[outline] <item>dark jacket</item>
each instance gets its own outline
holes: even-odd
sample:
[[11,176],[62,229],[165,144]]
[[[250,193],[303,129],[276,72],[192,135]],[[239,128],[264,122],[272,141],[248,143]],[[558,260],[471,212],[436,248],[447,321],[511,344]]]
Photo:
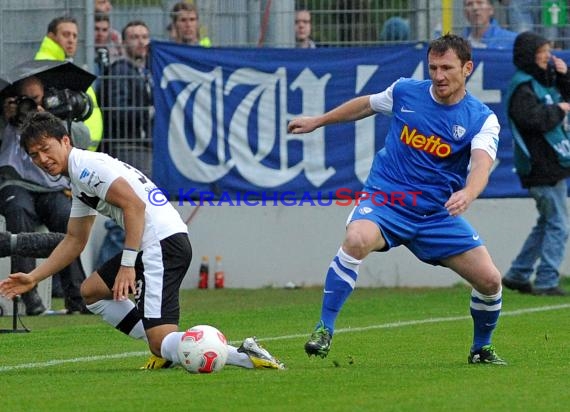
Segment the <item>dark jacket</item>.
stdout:
[[106,109],[105,116],[105,127],[106,137],[110,142],[117,143],[123,142],[132,145],[149,145],[151,140],[151,128],[152,99],[150,79],[150,72],[144,68],[140,68],[131,60],[127,58],[121,58],[112,63],[108,70],[107,75],[101,86],[101,99]]
[[[525,82],[515,89],[512,95],[508,109],[508,114],[521,134],[531,156],[531,170],[529,175],[519,176],[523,187],[527,188],[532,186],[553,185],[560,180],[570,176],[570,168],[563,168],[558,162],[556,153],[546,140],[544,134],[564,122],[565,112],[555,104],[545,104],[539,100],[532,87],[531,82]],[[541,84],[547,87],[556,87],[564,100],[570,99],[570,73],[563,75],[555,72],[552,67],[545,71],[535,64],[535,51],[549,41],[533,32],[524,32],[517,36],[513,51],[513,62],[517,68],[529,74]]]

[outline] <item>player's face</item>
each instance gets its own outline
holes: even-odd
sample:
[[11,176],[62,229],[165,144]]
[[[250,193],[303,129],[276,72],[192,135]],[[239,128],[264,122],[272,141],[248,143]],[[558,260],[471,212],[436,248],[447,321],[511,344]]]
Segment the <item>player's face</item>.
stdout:
[[437,54],[432,51],[428,56],[430,77],[432,81],[432,89],[436,98],[440,103],[447,104],[453,104],[458,102],[465,96],[466,90],[465,86],[467,77],[471,74],[473,63],[469,61],[463,65],[454,51],[449,48],[444,54]]
[[547,70],[549,61],[550,61],[552,57],[551,52],[551,48],[550,44],[546,44],[537,49],[537,50],[535,54],[535,61],[538,66],[543,70]]
[[27,150],[30,157],[35,164],[51,176],[56,176],[62,174],[67,176],[68,166],[68,160],[69,152],[71,149],[71,144],[68,136],[64,136],[61,141],[51,137],[45,137],[27,146]]
[[194,44],[198,41],[199,29],[199,22],[197,14],[193,11],[184,11],[180,11],[174,24],[175,30],[176,28],[177,38],[180,43],[190,44]]
[[69,22],[63,22],[58,25],[55,33],[49,33],[48,35],[63,48],[67,57],[74,57],[77,49],[78,35],[78,29],[76,24]]

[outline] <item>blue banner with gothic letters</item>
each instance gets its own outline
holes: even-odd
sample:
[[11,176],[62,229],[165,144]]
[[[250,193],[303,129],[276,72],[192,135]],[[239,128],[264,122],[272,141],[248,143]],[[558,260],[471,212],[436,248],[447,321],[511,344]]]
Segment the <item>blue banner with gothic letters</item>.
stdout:
[[[155,113],[153,178],[157,185],[172,197],[193,197],[202,192],[212,193],[216,197],[235,198],[246,192],[270,197],[285,193],[294,198],[310,197],[337,198],[340,190],[359,191],[366,178],[374,155],[383,145],[390,118],[380,114],[357,122],[328,126],[307,135],[291,135],[287,133],[287,124],[293,117],[323,113],[354,97],[379,92],[401,77],[428,78],[425,45],[413,45],[357,48],[278,49],[264,48],[201,48],[153,40],[151,47]],[[514,71],[511,52],[502,50],[474,50],[475,69],[468,81],[468,90],[489,106],[497,115],[502,127],[497,161],[483,197],[512,197],[527,196],[513,170],[512,141],[503,104],[504,92]],[[567,60],[569,53],[556,53]]]

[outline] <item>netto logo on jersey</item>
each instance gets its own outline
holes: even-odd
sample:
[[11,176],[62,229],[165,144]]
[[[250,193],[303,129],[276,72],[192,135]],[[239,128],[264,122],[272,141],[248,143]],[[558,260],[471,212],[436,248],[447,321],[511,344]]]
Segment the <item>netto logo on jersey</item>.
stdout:
[[448,157],[451,153],[451,146],[446,143],[442,143],[441,138],[437,136],[432,135],[428,137],[418,133],[419,132],[415,128],[410,132],[407,125],[404,125],[400,138],[403,143],[417,150],[421,150],[428,153],[441,158]]

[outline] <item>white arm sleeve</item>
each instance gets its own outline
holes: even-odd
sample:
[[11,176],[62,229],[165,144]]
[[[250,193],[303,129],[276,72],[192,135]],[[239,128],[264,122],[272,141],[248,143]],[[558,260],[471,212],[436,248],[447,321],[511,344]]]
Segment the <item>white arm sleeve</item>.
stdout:
[[494,161],[497,154],[499,138],[500,127],[497,116],[494,114],[490,114],[480,130],[471,141],[471,150],[478,149],[485,150]]
[[370,96],[370,104],[371,108],[375,111],[383,114],[388,115],[392,113],[393,103],[393,90],[394,86],[398,80],[391,84],[388,88],[381,92],[374,94]]

